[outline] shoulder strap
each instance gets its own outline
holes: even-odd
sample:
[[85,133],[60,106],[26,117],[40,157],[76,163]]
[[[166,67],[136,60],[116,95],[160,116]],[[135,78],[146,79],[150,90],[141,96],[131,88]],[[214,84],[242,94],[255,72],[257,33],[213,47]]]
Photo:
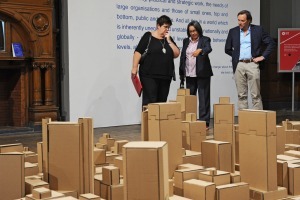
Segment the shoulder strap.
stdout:
[[148,50],[148,48],[151,41],[151,36],[152,36],[150,32],[149,40],[146,48],[145,51],[146,53]]

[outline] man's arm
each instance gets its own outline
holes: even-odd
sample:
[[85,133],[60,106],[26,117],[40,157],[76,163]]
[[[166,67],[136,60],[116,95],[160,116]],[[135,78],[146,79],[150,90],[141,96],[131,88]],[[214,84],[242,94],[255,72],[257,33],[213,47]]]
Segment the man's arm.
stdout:
[[268,33],[264,31],[263,27],[262,29],[262,43],[266,45],[267,46],[262,55],[265,58],[263,59],[267,59],[275,47],[276,45],[274,41]]
[[229,55],[230,56],[232,56],[233,51],[232,46],[232,41],[233,43],[232,38],[232,30],[229,30],[229,32],[226,40],[225,47],[225,53]]

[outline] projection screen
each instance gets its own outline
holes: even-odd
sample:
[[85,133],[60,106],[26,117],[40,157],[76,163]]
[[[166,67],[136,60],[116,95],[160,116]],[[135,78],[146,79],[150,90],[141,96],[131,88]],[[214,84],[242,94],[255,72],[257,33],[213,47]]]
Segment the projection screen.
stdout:
[[[67,4],[68,20],[67,26],[68,34],[65,51],[65,71],[63,79],[67,80],[63,92],[63,109],[69,121],[76,121],[80,117],[92,117],[94,121],[94,127],[100,127],[139,124],[141,115],[141,99],[136,94],[130,78],[133,52],[142,35],[147,31],[155,30],[156,18],[162,15],[168,15],[173,22],[170,32],[178,47],[182,48],[182,40],[187,37],[186,30],[187,25],[192,19],[200,22],[206,36],[210,37],[213,50],[210,56],[214,75],[211,80],[211,110],[213,114],[213,104],[218,103],[219,96],[230,96],[231,102],[236,104],[237,100],[236,88],[234,82],[230,57],[224,53],[225,40],[229,29],[237,25],[237,14],[240,10],[247,9],[253,14],[253,24],[259,24],[260,18],[260,0],[215,0],[211,1],[191,0],[111,0],[107,1],[95,0],[69,0]],[[168,100],[175,100],[177,90],[179,86],[179,81],[172,81]],[[179,57],[175,61],[175,70],[178,78]]]

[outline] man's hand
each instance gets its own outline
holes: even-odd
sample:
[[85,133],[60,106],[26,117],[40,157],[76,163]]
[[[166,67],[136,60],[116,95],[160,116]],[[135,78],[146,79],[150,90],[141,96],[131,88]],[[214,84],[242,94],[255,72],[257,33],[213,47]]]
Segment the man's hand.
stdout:
[[256,63],[260,62],[266,59],[262,56],[260,56],[255,58],[252,60]]

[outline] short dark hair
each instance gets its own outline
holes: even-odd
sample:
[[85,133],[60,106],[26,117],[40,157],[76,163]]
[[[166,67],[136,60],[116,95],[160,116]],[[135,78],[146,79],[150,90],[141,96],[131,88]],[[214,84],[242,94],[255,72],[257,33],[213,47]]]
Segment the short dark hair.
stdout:
[[156,23],[160,26],[164,25],[165,24],[169,25],[170,27],[172,25],[172,21],[171,21],[170,17],[166,16],[167,15],[164,15],[160,16],[158,19],[157,17]]
[[191,26],[193,26],[195,28],[201,38],[203,35],[203,31],[201,26],[199,22],[197,21],[192,21],[188,24],[187,29],[187,33],[188,37],[190,37],[189,28]]
[[252,16],[250,11],[246,10],[244,10],[240,11],[237,15],[237,16],[245,14],[247,18],[248,21],[249,19],[251,24],[252,20]]

